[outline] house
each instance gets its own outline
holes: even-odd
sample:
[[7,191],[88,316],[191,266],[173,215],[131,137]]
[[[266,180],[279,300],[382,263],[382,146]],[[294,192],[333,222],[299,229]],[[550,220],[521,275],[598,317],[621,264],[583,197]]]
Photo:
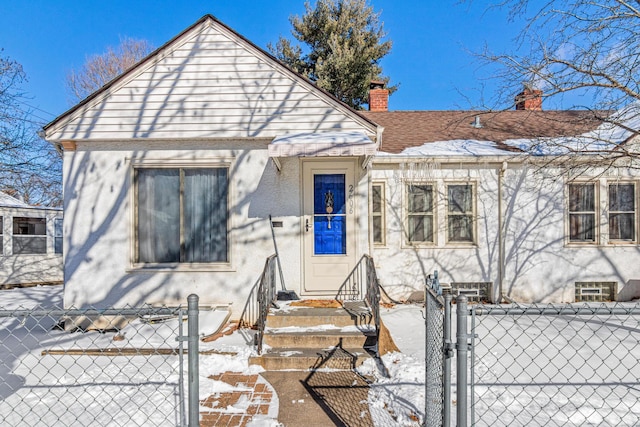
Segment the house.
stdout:
[[47,284],[62,283],[63,279],[62,253],[63,249],[62,234],[63,213],[61,208],[52,208],[29,205],[3,192],[0,192],[0,232],[2,236],[0,240],[1,264],[0,272],[1,276],[0,286],[4,288],[37,284]]
[[[625,141],[630,135],[611,135],[612,130],[589,112],[571,111],[541,111],[539,99],[536,108],[517,106],[516,110],[495,112],[462,111],[366,112],[365,116],[385,127],[382,144],[370,167],[371,195],[372,255],[376,262],[379,278],[389,293],[401,296],[413,290],[426,274],[438,270],[440,279],[458,292],[466,292],[472,299],[499,300],[503,296],[522,302],[556,302],[626,300],[640,296],[638,285],[640,267],[633,261],[640,253],[638,243],[638,171],[628,163],[625,167],[596,167],[601,145],[592,154],[572,155],[558,152],[577,141],[585,147],[605,141]],[[541,156],[531,156],[530,144],[540,144]]]
[[[578,114],[573,125],[553,125],[555,118],[577,113],[514,111],[476,118],[468,112],[388,112],[388,91],[373,81],[370,104],[383,111],[356,112],[285,66],[209,14],[107,85],[44,127],[46,138],[64,148],[65,261],[64,306],[109,306],[126,304],[183,302],[188,294],[197,293],[204,304],[232,303],[237,317],[261,275],[266,258],[274,252],[271,228],[273,224],[287,288],[306,298],[333,298],[362,255],[372,254],[382,286],[398,298],[423,286],[426,275],[438,269],[442,281],[469,292],[487,292],[490,300],[504,294],[524,301],[573,300],[576,281],[601,293],[607,290],[593,283],[615,283],[627,287],[640,273],[627,259],[637,253],[637,225],[613,239],[605,221],[612,209],[604,209],[612,185],[625,194],[638,191],[631,175],[614,181],[599,175],[578,185],[544,168],[534,168],[529,156],[505,142],[523,138],[522,128],[538,137],[566,137],[595,129],[599,123],[584,122]],[[635,208],[616,212],[638,220]],[[582,203],[565,201],[575,195]]]

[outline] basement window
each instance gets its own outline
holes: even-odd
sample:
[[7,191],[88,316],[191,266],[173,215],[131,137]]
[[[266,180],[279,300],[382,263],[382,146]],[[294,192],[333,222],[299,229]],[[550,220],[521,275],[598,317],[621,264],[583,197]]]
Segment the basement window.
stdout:
[[490,302],[493,290],[493,282],[454,282],[450,284],[453,295],[463,295],[467,296],[469,302]]
[[617,282],[575,282],[575,302],[596,302],[615,301],[617,297],[617,289],[618,285]]

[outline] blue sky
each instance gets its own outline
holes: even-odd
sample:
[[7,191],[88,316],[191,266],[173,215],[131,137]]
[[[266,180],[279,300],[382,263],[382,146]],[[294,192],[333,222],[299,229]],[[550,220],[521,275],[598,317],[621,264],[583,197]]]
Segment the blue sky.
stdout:
[[[304,13],[304,0],[274,0],[266,1],[234,0],[88,0],[84,1],[42,0],[0,0],[0,48],[5,48],[2,54],[22,63],[29,80],[24,87],[37,120],[48,121],[70,108],[64,88],[64,78],[69,69],[80,67],[88,55],[103,53],[107,46],[117,46],[122,36],[147,39],[157,48],[207,13],[211,14],[262,48],[282,35],[290,37],[289,15]],[[393,0],[369,0],[375,9],[382,12],[381,18],[389,39],[393,41],[393,50],[382,62],[385,74],[391,77],[392,83],[400,83],[399,89],[390,99],[390,110],[467,109],[480,103],[482,87],[486,98],[491,96],[490,70],[481,67],[469,52],[480,50],[485,43],[495,49],[508,48],[519,27],[506,21],[505,15],[494,11],[486,11],[484,2]]]

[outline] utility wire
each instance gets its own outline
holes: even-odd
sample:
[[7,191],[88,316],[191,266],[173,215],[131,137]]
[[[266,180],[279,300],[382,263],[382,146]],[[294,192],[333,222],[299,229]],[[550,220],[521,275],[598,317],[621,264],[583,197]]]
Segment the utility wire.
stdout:
[[46,114],[52,117],[53,118],[54,118],[58,115],[56,115],[40,108],[34,106],[26,102],[19,99],[17,99],[18,102],[23,104],[28,107],[36,110]]

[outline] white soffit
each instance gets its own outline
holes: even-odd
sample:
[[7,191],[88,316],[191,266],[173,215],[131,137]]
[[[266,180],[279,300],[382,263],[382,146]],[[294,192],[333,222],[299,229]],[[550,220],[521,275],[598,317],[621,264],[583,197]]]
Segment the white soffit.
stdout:
[[334,132],[312,133],[302,133],[285,135],[276,137],[268,146],[269,156],[273,158],[282,157],[318,157],[341,156],[372,156],[376,154],[376,144],[363,132]]

